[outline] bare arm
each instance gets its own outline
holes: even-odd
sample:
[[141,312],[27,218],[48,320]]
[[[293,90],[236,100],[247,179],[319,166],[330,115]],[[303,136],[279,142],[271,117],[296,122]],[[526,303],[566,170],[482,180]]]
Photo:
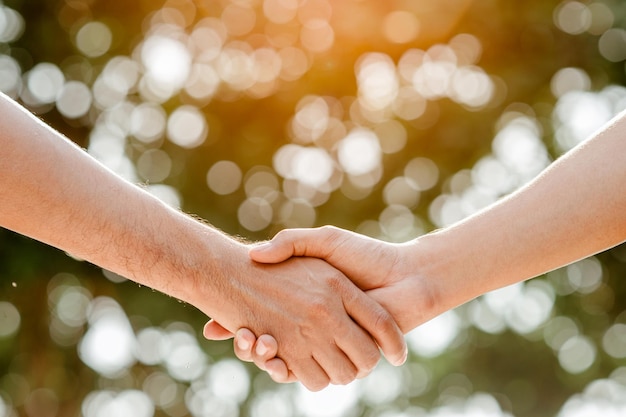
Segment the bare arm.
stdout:
[[370,370],[378,360],[378,348],[372,337],[391,356],[401,361],[406,350],[401,334],[387,312],[363,294],[339,272],[320,260],[308,259],[295,260],[283,265],[258,265],[249,260],[246,246],[164,204],[140,188],[123,180],[98,163],[82,150],[38,120],[7,97],[0,95],[0,225],[56,247],[150,287],[192,304],[231,330],[246,326],[259,333],[271,333],[282,343],[278,353],[292,364],[291,370],[311,389],[320,389],[330,382],[345,383]]
[[[332,227],[310,230],[287,230],[280,233],[268,244],[251,250],[252,258],[260,262],[279,262],[291,256],[312,256],[324,259],[342,271],[370,295],[387,307],[405,332],[438,315],[489,291],[531,278],[620,244],[626,239],[626,114],[622,114],[590,139],[563,156],[525,187],[478,213],[452,226],[400,245],[386,243]],[[238,353],[243,359],[254,359],[260,364],[269,357],[243,350]]]
[[[420,255],[419,270],[441,279],[437,292],[440,304],[446,310],[491,290],[528,279],[613,247],[626,240],[626,114],[623,113],[594,136],[556,161],[533,181],[508,197],[456,225],[416,240],[408,245],[408,250]],[[454,297],[452,287],[459,291],[458,297]],[[449,256],[434,256],[445,253]]]

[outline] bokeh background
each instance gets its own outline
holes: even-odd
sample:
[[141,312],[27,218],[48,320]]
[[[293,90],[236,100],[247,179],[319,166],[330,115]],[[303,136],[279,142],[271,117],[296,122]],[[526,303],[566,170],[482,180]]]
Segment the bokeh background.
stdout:
[[[405,241],[460,220],[520,186],[625,108],[626,5],[623,1],[382,0],[0,0],[0,90],[15,98],[118,174],[143,186],[170,204],[201,217],[229,233],[253,240],[267,239],[282,228],[332,224],[390,241]],[[405,366],[394,369],[383,360],[371,376],[344,387],[332,387],[312,395],[297,384],[277,385],[253,367],[235,360],[230,342],[203,341],[200,329],[207,318],[191,307],[7,230],[0,230],[0,416],[170,417],[276,417],[611,416],[626,415],[626,247],[619,247],[530,281],[488,294],[437,318],[409,334],[410,358]]]

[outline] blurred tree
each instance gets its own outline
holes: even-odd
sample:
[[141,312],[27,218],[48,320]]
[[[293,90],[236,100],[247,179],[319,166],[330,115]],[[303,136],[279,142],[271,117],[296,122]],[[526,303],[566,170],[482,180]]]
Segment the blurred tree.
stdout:
[[[524,182],[507,167],[483,178],[479,168],[498,159],[495,139],[510,122],[523,119],[551,159],[563,152],[564,120],[557,114],[567,92],[580,92],[613,115],[624,107],[624,59],[624,5],[613,1],[392,1],[169,0],[159,3],[148,1],[5,0],[0,6],[0,86],[119,173],[232,234],[264,240],[283,227],[332,224],[391,240],[406,240],[460,218]],[[3,230],[0,234],[0,390],[0,417],[18,415],[100,416],[97,406],[117,404],[119,415],[164,415],[259,416],[273,403],[275,415],[318,415],[297,408],[298,390],[282,391],[249,365],[250,394],[241,380],[242,395],[211,383],[212,371],[232,357],[229,343],[200,343],[210,367],[200,377],[187,375],[165,359],[146,360],[144,353],[118,372],[108,375],[85,359],[84,343],[97,297],[118,299],[135,332],[149,340],[186,332],[199,339],[204,316],[178,302],[127,282],[48,247]],[[541,278],[521,312],[497,310],[504,293],[460,307],[455,313],[457,326],[431,327],[432,332],[453,328],[452,337],[438,354],[429,355],[413,345],[410,363],[387,380],[373,376],[362,384],[348,415],[397,416],[463,402],[479,391],[491,395],[502,412],[522,416],[555,416],[567,400],[597,379],[624,376],[626,304],[626,252],[622,246],[596,257],[598,262],[574,266]],[[91,96],[84,113],[70,118],[62,100],[62,87],[72,80],[88,86]],[[52,86],[55,72],[41,72],[40,63],[51,63],[64,77],[52,100],[37,99],[38,89]],[[402,386],[381,404],[368,397],[367,381]],[[120,392],[144,391],[153,405],[124,410]],[[546,318],[522,331],[518,314],[534,314],[537,303],[549,299]],[[235,170],[210,172],[223,160],[235,162]],[[492,321],[479,321],[476,311],[486,305]],[[194,110],[199,110],[207,126],[195,130]],[[479,187],[481,183],[506,184],[495,191]],[[49,79],[42,87],[31,81],[41,74]],[[409,185],[396,191],[394,180],[401,177]],[[562,69],[574,69],[573,76],[559,78]],[[363,131],[376,134],[373,148]],[[358,128],[352,147],[345,139]],[[52,404],[44,414],[36,414],[43,404]],[[180,83],[171,77],[178,72],[184,77]]]

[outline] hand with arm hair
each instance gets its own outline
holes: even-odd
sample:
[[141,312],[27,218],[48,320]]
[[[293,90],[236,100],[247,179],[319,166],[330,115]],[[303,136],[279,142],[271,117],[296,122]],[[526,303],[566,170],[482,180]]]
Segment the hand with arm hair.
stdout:
[[393,361],[402,362],[407,352],[401,332],[387,311],[363,293],[340,272],[319,259],[296,258],[277,265],[263,265],[249,260],[247,246],[165,204],[142,189],[120,178],[6,96],[0,94],[0,226],[53,246],[154,289],[191,304],[232,331],[246,326],[258,334],[271,333],[281,345],[277,353],[290,363],[293,372],[309,389],[318,390],[330,383],[346,383],[369,372],[379,360],[379,345]]

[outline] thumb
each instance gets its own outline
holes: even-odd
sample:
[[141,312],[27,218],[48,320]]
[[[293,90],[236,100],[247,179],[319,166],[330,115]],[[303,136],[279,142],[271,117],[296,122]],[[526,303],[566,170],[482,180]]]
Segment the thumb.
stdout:
[[288,229],[280,231],[271,241],[265,242],[251,247],[249,251],[249,255],[252,260],[262,263],[279,263],[288,259],[293,256],[307,256],[312,257],[325,258],[328,253],[328,248],[324,249],[322,242],[324,241],[323,236],[324,231],[321,229]]
[[220,325],[220,324],[213,320],[209,320],[204,327],[203,331],[203,335],[206,339],[211,340],[226,340],[234,337],[234,334]]
[[290,258],[294,255],[293,248],[288,245],[273,240],[273,241],[264,242],[253,246],[249,249],[249,256],[254,261],[262,263],[273,264],[282,262]]

